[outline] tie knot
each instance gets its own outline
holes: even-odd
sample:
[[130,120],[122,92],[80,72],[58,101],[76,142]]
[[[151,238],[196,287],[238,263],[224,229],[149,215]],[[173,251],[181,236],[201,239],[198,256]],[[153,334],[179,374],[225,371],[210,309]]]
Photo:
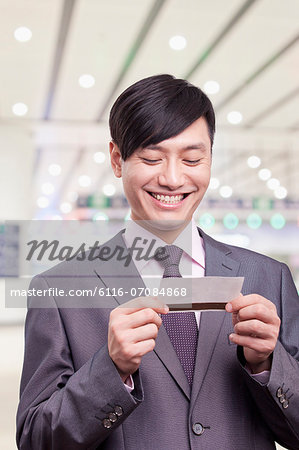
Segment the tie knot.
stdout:
[[174,277],[181,277],[181,275],[179,271],[179,265],[183,251],[182,249],[174,245],[167,245],[164,247],[164,257],[160,259],[156,258],[162,266],[163,266],[164,270],[163,278]]

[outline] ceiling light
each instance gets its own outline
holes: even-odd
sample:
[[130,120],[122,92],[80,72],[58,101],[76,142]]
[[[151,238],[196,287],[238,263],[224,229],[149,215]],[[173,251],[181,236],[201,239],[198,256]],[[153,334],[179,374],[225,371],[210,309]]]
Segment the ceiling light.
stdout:
[[201,228],[208,229],[214,226],[215,222],[215,219],[213,215],[209,213],[205,213],[201,215],[199,219],[199,224]]
[[223,221],[224,226],[228,229],[235,229],[238,225],[239,221],[238,217],[234,214],[233,213],[229,213],[224,216]]
[[32,36],[32,33],[30,29],[26,27],[18,27],[14,32],[14,36],[17,41],[22,42],[26,42],[30,40]]
[[215,177],[211,177],[209,185],[209,188],[214,190],[218,188],[220,184],[219,179]]
[[109,197],[114,195],[116,191],[116,189],[114,185],[110,184],[107,184],[103,186],[103,193],[107,196]]
[[92,75],[88,74],[84,74],[80,76],[78,81],[80,86],[87,89],[93,87],[95,83],[95,79]]
[[220,195],[224,198],[228,198],[232,196],[233,191],[231,187],[227,185],[224,185],[223,187],[222,185],[219,191]]
[[238,111],[232,111],[228,113],[227,118],[228,122],[235,125],[240,123],[241,122],[243,118],[242,114]]
[[50,175],[54,176],[58,176],[61,172],[61,166],[57,164],[50,164],[48,168],[48,173],[49,171]]
[[17,103],[12,106],[12,110],[15,115],[20,116],[25,116],[28,111],[28,106],[25,104],[20,102],[18,103]]
[[102,152],[96,152],[93,157],[95,162],[100,164],[104,162],[106,158],[106,155]]
[[40,208],[45,208],[49,206],[49,199],[46,197],[42,196],[37,199],[37,206]]
[[186,47],[187,43],[187,41],[185,37],[180,35],[178,35],[171,37],[169,40],[169,46],[174,50],[178,50],[176,51],[182,50]]
[[271,171],[269,169],[265,168],[259,170],[258,175],[261,180],[266,181],[271,177]]
[[89,176],[85,175],[81,175],[78,180],[80,186],[82,187],[86,187],[90,186],[91,182],[91,178]]
[[278,179],[274,178],[270,178],[267,182],[267,186],[270,187],[268,188],[274,190],[280,186],[280,183]]
[[207,94],[215,94],[219,92],[220,86],[218,82],[211,80],[209,81],[207,81],[204,85],[204,90],[206,93]]
[[286,188],[282,186],[277,187],[274,191],[274,194],[276,198],[281,199],[287,198],[286,197],[288,193],[288,192]]
[[54,185],[51,183],[47,182],[42,185],[41,189],[44,194],[49,195],[53,193],[54,191]]
[[276,213],[271,217],[270,222],[271,226],[276,229],[281,229],[285,226],[286,222],[286,221],[283,215],[279,213]]
[[258,157],[253,155],[248,158],[247,163],[250,168],[255,168],[259,167],[261,163],[261,159]]
[[262,219],[260,215],[256,213],[251,213],[247,218],[247,220],[246,221],[248,226],[253,229],[258,229],[262,224]]
[[72,205],[68,202],[64,202],[62,203],[61,203],[60,207],[60,211],[65,214],[69,213],[72,209]]

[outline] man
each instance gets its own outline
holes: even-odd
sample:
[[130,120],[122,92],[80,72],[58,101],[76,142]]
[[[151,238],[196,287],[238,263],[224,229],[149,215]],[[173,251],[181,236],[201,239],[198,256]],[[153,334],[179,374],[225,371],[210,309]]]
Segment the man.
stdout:
[[[111,164],[116,177],[122,177],[125,194],[131,207],[131,219],[125,231],[120,232],[99,250],[99,257],[92,260],[65,262],[35,278],[32,284],[37,288],[97,289],[103,294],[95,299],[95,307],[62,308],[60,298],[49,295],[44,297],[42,306],[33,298],[27,315],[25,353],[20,402],[17,420],[17,442],[20,449],[167,449],[274,449],[274,440],[291,449],[299,449],[299,357],[298,296],[288,268],[284,265],[269,258],[246,250],[217,242],[195,227],[192,216],[206,192],[210,180],[211,157],[215,123],[212,105],[204,93],[184,80],[176,79],[169,75],[160,75],[147,78],[132,85],[116,100],[110,115],[111,142],[110,146]],[[226,304],[226,311],[171,313],[155,296],[131,301],[146,286],[153,291],[162,277],[189,276],[200,277],[206,275],[227,277],[244,276],[243,294]],[[136,235],[143,244],[154,243],[152,258],[141,259],[127,249],[134,248]],[[108,258],[104,248],[125,250],[121,254],[113,251]],[[163,246],[167,257],[156,257]]]

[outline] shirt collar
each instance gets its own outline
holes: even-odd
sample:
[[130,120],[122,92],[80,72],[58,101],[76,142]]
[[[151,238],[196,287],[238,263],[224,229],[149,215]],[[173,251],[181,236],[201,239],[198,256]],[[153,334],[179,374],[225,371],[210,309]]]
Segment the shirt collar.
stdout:
[[[158,247],[167,245],[167,243],[143,227],[133,220],[128,219],[125,232],[123,236],[125,243],[128,248],[137,247],[141,248],[144,256],[148,250],[148,254],[146,259],[138,259],[136,262],[136,257],[138,253],[138,249],[132,252],[132,258],[136,265],[138,265],[138,269],[142,270],[143,268],[153,256]],[[198,231],[198,229],[193,218],[190,222],[175,240],[172,244],[179,247],[196,262],[204,268],[205,266],[205,255],[203,241]]]

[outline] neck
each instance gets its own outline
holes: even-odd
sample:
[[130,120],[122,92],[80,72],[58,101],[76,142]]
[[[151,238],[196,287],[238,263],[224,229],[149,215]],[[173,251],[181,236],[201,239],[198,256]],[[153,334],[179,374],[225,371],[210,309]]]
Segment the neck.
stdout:
[[190,222],[190,220],[178,221],[165,221],[143,220],[137,220],[133,219],[136,223],[162,240],[168,244],[172,244],[176,239],[182,232]]

